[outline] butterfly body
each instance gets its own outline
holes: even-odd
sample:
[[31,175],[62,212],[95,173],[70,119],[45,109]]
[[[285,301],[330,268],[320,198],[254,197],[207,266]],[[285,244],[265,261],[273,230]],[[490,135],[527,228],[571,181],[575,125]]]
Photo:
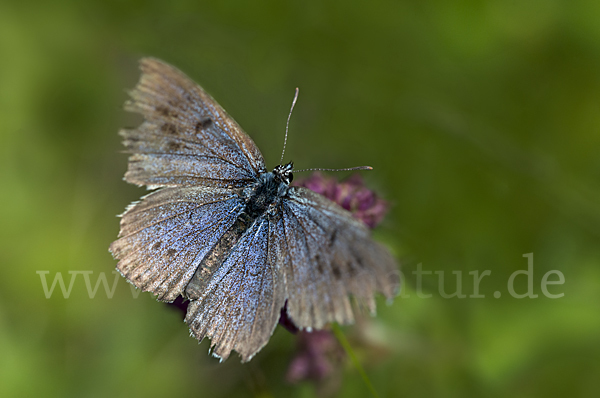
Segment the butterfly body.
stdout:
[[190,300],[186,320],[192,334],[199,340],[209,336],[213,354],[225,360],[234,349],[246,361],[250,360],[267,342],[275,327],[285,302],[289,318],[301,329],[319,329],[331,322],[346,324],[354,321],[353,297],[359,307],[375,312],[374,294],[379,292],[392,300],[399,287],[398,269],[394,259],[384,247],[371,239],[369,229],[340,206],[306,188],[291,186],[293,166],[291,162],[267,172],[262,155],[254,143],[237,124],[204,90],[172,66],[155,59],[142,59],[142,76],[125,108],[143,115],[145,120],[138,128],[122,131],[125,146],[131,154],[125,181],[156,190],[130,206],[122,216],[119,238],[109,246],[113,256],[119,260],[117,268],[128,281],[144,291],[150,291],[160,300],[169,302],[181,295]]
[[250,217],[257,217],[263,214],[267,211],[272,213],[282,199],[287,195],[292,176],[291,169],[293,167],[290,162],[288,169],[281,171],[277,168],[272,172],[261,174],[256,182],[242,192],[246,202],[246,211]]

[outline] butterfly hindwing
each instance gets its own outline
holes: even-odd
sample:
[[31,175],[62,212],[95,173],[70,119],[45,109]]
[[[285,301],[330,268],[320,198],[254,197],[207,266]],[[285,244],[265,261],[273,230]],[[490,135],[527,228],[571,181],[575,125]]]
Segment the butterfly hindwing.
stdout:
[[121,131],[127,151],[132,153],[125,178],[128,182],[152,187],[190,185],[201,185],[223,187],[240,187],[250,182],[265,170],[264,160],[259,150],[252,140],[226,112],[199,86],[177,69],[157,59],[145,58],[139,62],[142,73],[139,83],[130,93],[132,98],[126,105],[127,110],[142,114],[146,120],[137,128]]
[[164,188],[148,195],[140,202],[131,205],[122,217],[119,239],[111,244],[110,251],[119,261],[117,268],[131,283],[145,291],[149,291],[158,296],[160,300],[173,301],[185,288],[203,257],[233,223],[243,209],[243,203],[234,191],[221,188],[200,187]]
[[352,323],[354,316],[349,296],[353,296],[360,305],[374,312],[375,308],[374,297],[375,293],[383,293],[389,300],[396,295],[399,284],[399,276],[395,262],[387,250],[371,239],[370,232],[362,222],[353,218],[350,213],[328,199],[305,188],[291,187],[286,198],[282,202],[282,212],[274,227],[279,232],[272,238],[284,265],[288,303],[287,311],[290,317],[298,327],[319,329],[331,322]]
[[192,333],[200,341],[205,337],[210,337],[213,354],[223,360],[227,358],[233,349],[239,353],[243,362],[247,361],[267,343],[278,321],[285,300],[283,279],[272,250],[269,244],[269,222],[261,217],[245,232],[221,267],[217,270],[199,298],[190,302],[186,319]]

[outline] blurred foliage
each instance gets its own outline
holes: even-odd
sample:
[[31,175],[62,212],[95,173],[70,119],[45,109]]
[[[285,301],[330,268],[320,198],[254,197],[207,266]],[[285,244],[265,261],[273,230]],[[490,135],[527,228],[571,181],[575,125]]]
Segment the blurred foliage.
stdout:
[[[57,290],[46,300],[38,271],[47,271],[48,284],[61,271],[68,285],[71,271],[89,270],[92,286],[102,271],[113,284],[115,262],[106,249],[119,232],[117,214],[145,191],[122,182],[126,161],[117,132],[120,127],[137,125],[140,119],[123,111],[122,104],[138,78],[137,59],[150,54],[176,65],[205,87],[254,138],[271,168],[279,159],[285,123],[295,86],[301,94],[292,119],[286,159],[293,159],[297,167],[344,167],[369,164],[376,170],[363,173],[367,183],[393,204],[393,210],[375,234],[402,259],[406,292],[389,307],[380,302],[378,317],[369,322],[365,332],[377,352],[357,343],[356,352],[381,397],[509,397],[598,396],[600,392],[600,155],[600,2],[591,0],[454,1],[426,0],[361,2],[202,1],[4,1],[0,3],[0,265],[0,396],[212,396],[313,396],[317,390],[310,384],[288,385],[284,374],[294,349],[294,336],[279,328],[265,349],[246,366],[233,357],[221,365],[207,354],[208,344],[190,338],[180,314],[142,293],[136,300],[122,278],[110,300],[102,288],[90,300],[81,274],[77,275],[68,300]],[[424,277],[423,292],[434,296],[418,298],[414,271],[421,262],[424,270],[446,272],[446,292],[455,291],[454,271],[462,271],[464,293],[473,294],[472,271],[491,270],[479,288],[485,298],[441,298],[436,274]],[[506,290],[511,273],[528,267],[524,253],[534,253],[534,298],[515,299]],[[350,363],[343,370],[338,396],[368,397],[368,390]],[[539,289],[544,273],[560,269],[566,284],[549,286],[550,293],[565,293],[563,298],[547,299]],[[351,343],[359,341],[357,327],[345,327]],[[515,291],[527,290],[526,277],[518,276]]]

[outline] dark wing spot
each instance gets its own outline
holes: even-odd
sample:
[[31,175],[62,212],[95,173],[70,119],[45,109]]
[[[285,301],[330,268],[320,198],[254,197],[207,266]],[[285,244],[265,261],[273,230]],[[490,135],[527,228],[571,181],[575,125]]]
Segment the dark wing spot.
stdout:
[[170,257],[174,256],[176,254],[176,250],[172,248],[169,248],[166,253],[167,256]]
[[338,229],[334,229],[333,232],[329,238],[328,245],[330,249],[334,244],[337,238]]
[[342,274],[340,269],[338,265],[334,262],[333,264],[332,262],[332,270],[334,275],[337,280],[341,279]]
[[212,119],[208,118],[206,118],[202,120],[197,122],[195,127],[196,131],[200,131],[209,127],[212,123]]
[[317,271],[321,274],[325,273],[324,272],[321,256],[318,253],[315,257],[316,267],[317,265]]
[[193,101],[192,96],[187,92],[186,92],[182,95],[184,102],[185,102],[189,103]]
[[178,100],[173,99],[169,99],[168,102],[171,107],[175,108],[179,108],[181,104],[180,103]]
[[168,151],[176,151],[182,148],[183,148],[184,145],[175,141],[169,141],[166,146]]
[[175,125],[169,123],[165,123],[160,128],[162,133],[166,134],[173,135],[177,134],[177,129]]
[[348,271],[350,277],[354,277],[356,274],[356,270],[351,262],[348,262],[346,268]]
[[175,114],[170,108],[163,106],[157,106],[155,109],[156,112],[161,115],[165,117],[170,117],[175,115]]
[[365,267],[365,265],[361,258],[362,257],[357,256],[356,259],[357,264],[360,268],[364,269]]
[[154,243],[152,247],[152,250],[156,251],[157,250],[161,247],[162,242],[160,241],[158,241]]

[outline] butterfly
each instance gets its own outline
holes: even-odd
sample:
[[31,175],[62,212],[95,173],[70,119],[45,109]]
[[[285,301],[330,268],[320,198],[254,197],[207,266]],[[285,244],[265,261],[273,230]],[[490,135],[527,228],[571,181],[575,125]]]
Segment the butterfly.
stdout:
[[110,251],[118,261],[117,270],[131,283],[142,290],[153,293],[160,301],[171,302],[180,296],[190,301],[185,319],[192,335],[200,341],[210,337],[212,354],[224,361],[235,350],[243,362],[249,361],[268,341],[278,322],[282,308],[300,330],[323,329],[329,323],[353,323],[356,307],[375,311],[374,294],[379,292],[390,300],[398,293],[399,273],[395,260],[383,246],[371,239],[369,229],[346,210],[328,199],[306,188],[291,186],[294,168],[291,162],[268,171],[261,153],[253,141],[240,127],[202,88],[173,66],[153,58],[145,58],[140,61],[141,77],[124,109],[143,115],[144,120],[138,128],[121,130],[126,149],[130,154],[125,181],[155,190],[138,201],[131,204],[121,216],[119,238],[110,245]]

